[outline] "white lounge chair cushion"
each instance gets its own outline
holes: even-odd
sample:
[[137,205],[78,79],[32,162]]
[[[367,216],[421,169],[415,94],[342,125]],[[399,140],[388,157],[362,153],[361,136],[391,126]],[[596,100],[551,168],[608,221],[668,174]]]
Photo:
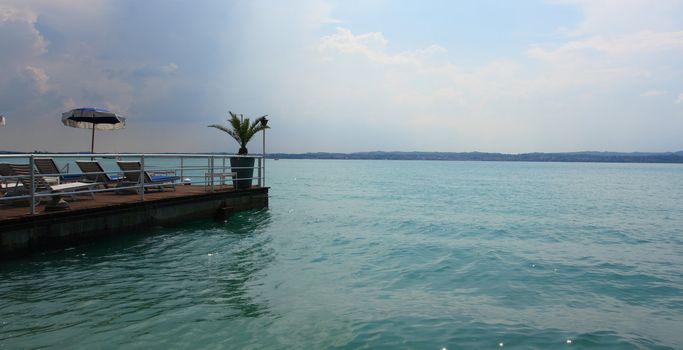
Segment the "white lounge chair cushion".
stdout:
[[0,184],[0,188],[4,189],[8,189],[13,188],[23,187],[23,184],[19,183],[8,183],[6,184]]
[[50,189],[54,192],[58,192],[78,189],[83,188],[89,188],[94,186],[98,184],[93,183],[73,182],[69,183],[65,183],[65,184],[54,185],[50,186]]

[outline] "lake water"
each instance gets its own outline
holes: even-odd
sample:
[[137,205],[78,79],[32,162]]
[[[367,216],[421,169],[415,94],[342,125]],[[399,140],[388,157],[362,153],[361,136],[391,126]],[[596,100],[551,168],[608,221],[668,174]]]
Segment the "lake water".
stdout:
[[389,161],[268,160],[266,181],[271,188],[270,209],[238,213],[226,222],[200,221],[118,236],[100,242],[0,264],[0,348],[128,348],[151,349],[184,348],[289,348],[312,349],[346,348],[483,349],[489,348],[596,349],[683,348],[683,165]]

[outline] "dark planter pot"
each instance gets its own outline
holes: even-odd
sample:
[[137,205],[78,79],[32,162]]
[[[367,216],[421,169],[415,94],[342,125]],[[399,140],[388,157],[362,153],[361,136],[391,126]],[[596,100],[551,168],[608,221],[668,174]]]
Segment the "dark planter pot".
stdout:
[[232,171],[236,173],[236,175],[233,179],[233,187],[236,189],[249,189],[252,185],[252,181],[254,169],[255,158],[232,157],[230,160]]

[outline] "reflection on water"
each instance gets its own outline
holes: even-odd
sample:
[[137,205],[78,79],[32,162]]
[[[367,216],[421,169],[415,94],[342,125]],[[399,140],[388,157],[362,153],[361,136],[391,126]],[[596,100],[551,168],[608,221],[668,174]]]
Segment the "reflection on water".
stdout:
[[[240,312],[232,316],[256,317],[262,315],[268,311],[267,306],[257,303],[247,291],[249,282],[262,270],[274,260],[274,251],[269,245],[272,237],[259,237],[259,239],[250,240],[249,244],[242,245],[237,249],[230,249],[227,253],[230,257],[224,261],[226,266],[224,268],[228,273],[224,271],[214,271],[215,283],[219,290],[223,290],[223,296],[227,302],[226,304]],[[240,235],[244,237],[252,237],[265,229],[270,222],[270,216],[267,210],[260,210],[248,214],[240,213],[229,219],[223,228],[232,234]],[[211,258],[218,259],[219,255],[215,253],[208,253]]]

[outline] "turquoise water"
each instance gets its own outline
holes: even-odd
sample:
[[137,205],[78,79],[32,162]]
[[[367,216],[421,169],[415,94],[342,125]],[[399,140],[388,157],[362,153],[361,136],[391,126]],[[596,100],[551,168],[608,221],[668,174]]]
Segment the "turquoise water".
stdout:
[[118,236],[104,241],[0,264],[0,348],[241,348],[339,348],[490,349],[497,348],[580,349],[682,348],[683,336],[683,165],[461,162],[269,160],[266,181],[272,187],[270,209],[239,213],[226,222],[200,221]]

